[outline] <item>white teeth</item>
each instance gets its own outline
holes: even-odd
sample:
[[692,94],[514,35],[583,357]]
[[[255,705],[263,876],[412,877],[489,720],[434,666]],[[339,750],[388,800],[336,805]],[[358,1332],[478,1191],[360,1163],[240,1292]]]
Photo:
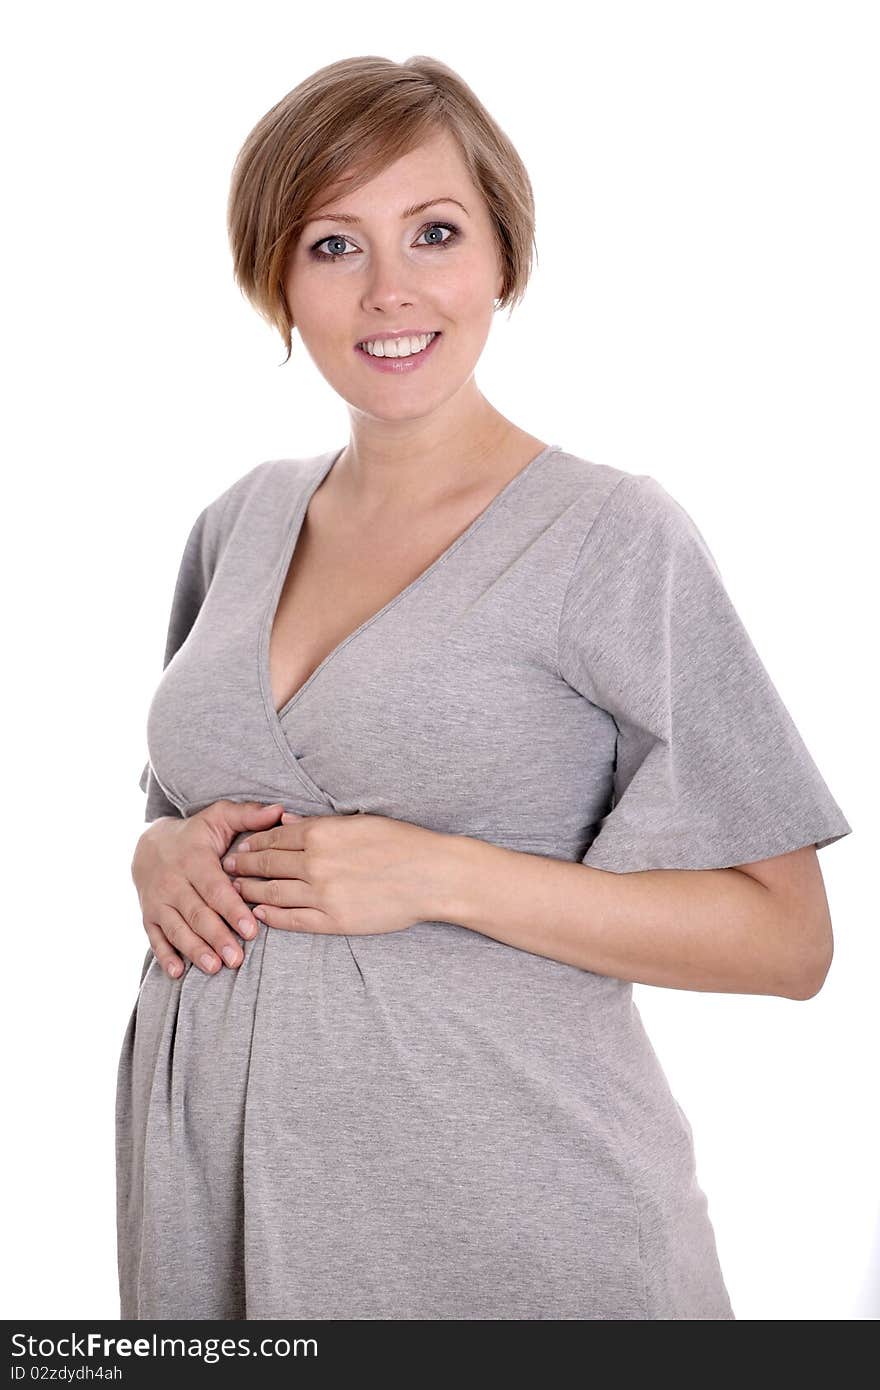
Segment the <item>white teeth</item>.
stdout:
[[436,335],[434,332],[416,337],[405,337],[397,339],[377,340],[368,340],[358,345],[372,355],[379,357],[405,357],[422,351]]

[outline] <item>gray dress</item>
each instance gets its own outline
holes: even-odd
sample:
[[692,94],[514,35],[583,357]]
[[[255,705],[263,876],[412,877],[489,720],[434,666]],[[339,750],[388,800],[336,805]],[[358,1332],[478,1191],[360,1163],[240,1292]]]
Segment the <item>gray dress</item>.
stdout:
[[[560,963],[449,922],[424,921],[396,933],[348,936],[263,929],[244,945],[244,964],[209,977],[190,963],[174,982],[147,952],[119,1063],[116,1120],[118,1254],[122,1319],[733,1319],[695,1159],[692,1132],[646,1035],[628,982]],[[836,841],[851,832],[735,611],[708,546],[688,514],[654,478],[592,463],[551,445],[535,457],[423,573],[333,650],[277,714],[267,665],[270,627],[309,499],[341,453],[260,463],[202,510],[186,543],[172,604],[164,670],[148,712],[147,817],[193,814],[221,798],[275,802],[306,816],[368,812],[616,873],[732,866]]]

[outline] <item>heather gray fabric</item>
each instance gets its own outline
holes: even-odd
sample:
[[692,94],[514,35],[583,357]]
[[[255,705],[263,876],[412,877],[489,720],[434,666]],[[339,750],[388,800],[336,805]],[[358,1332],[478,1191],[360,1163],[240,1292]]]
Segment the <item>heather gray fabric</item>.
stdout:
[[[577,969],[447,922],[421,922],[402,932],[352,937],[261,929],[239,968],[208,977],[192,965],[173,982],[147,953],[118,1068],[117,1185],[121,1318],[520,1319],[733,1319],[704,1194],[697,1180],[692,1134],[643,1028],[629,982]],[[686,512],[651,476],[629,474],[549,447],[537,455],[424,573],[339,645],[276,715],[268,677],[268,633],[308,500],[341,452],[261,463],[203,509],[188,538],[173,599],[163,675],[148,711],[147,817],[192,814],[220,798],[279,802],[302,815],[371,812],[609,871],[726,867],[838,840],[851,832],[733,608],[707,544]]]

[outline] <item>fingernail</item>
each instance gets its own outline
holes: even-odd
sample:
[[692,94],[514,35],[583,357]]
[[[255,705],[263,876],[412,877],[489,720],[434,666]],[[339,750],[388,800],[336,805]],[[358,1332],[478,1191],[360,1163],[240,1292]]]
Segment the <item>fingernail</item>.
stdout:
[[222,954],[224,959],[229,966],[236,964],[239,958],[238,952],[234,946],[229,944],[222,948]]
[[206,952],[201,958],[201,966],[207,971],[211,972],[214,970],[216,962],[216,958]]
[[238,929],[241,934],[248,938],[253,936],[257,929],[255,925],[250,919],[245,918],[238,921]]
[[[249,841],[245,840],[238,845],[238,850],[241,852],[248,852],[250,849]],[[234,867],[234,857],[233,859],[233,869]]]
[[222,867],[228,872],[233,872],[235,869],[235,856],[227,855],[222,862]]

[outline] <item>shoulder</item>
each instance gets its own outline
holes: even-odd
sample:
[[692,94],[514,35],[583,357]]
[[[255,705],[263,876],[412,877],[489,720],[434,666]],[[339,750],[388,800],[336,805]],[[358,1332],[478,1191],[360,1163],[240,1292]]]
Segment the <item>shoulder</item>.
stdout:
[[657,561],[668,563],[675,555],[693,552],[714,565],[714,561],[704,536],[687,507],[653,475],[612,469],[600,506],[588,508],[581,534],[581,544],[576,567],[638,565]]
[[275,459],[260,462],[223,489],[208,502],[204,512],[217,524],[226,519],[233,520],[252,496],[262,491],[268,486],[282,485],[286,481],[293,481],[300,473],[305,477],[310,461],[302,459]]
[[572,519],[583,541],[597,524],[607,529],[621,528],[625,531],[682,527],[686,529],[692,523],[688,512],[657,478],[647,473],[635,473],[610,465],[597,462],[557,449],[551,471],[543,475],[540,486],[572,504]]
[[247,471],[210,500],[200,516],[203,544],[214,557],[230,535],[242,515],[275,517],[278,508],[286,506],[296,497],[298,488],[306,483],[326,456],[315,458],[282,458],[262,461]]
[[550,502],[568,504],[574,511],[588,515],[591,510],[597,513],[620,482],[631,475],[618,468],[591,460],[555,446],[547,459],[545,467],[535,476],[535,486]]
[[711,549],[688,509],[654,475],[615,470],[600,506],[588,508],[577,530],[577,550],[568,574],[561,615],[561,631],[572,625],[581,630],[600,615],[607,624],[616,613],[622,623],[635,631],[647,621],[649,613],[665,611],[673,602],[683,611],[716,610],[724,582]]

